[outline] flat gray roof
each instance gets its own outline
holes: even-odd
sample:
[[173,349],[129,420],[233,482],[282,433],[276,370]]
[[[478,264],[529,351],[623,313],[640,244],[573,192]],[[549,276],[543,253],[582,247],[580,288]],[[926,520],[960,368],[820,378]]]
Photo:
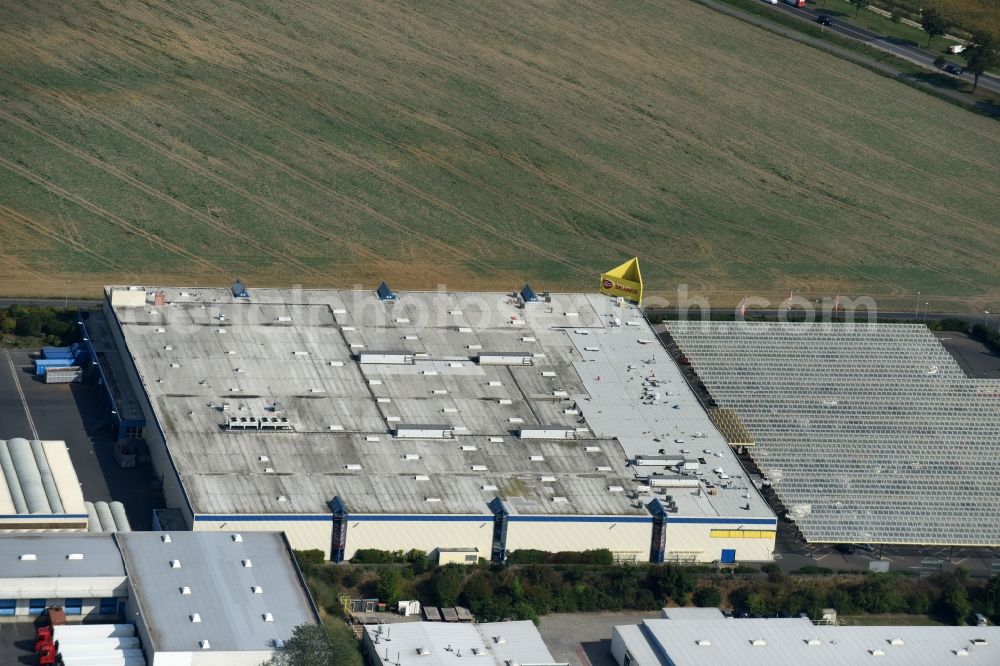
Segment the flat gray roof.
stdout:
[[[729,471],[739,466],[637,308],[598,295],[553,294],[550,301],[518,307],[516,299],[499,293],[398,292],[399,300],[385,303],[368,291],[249,289],[250,299],[235,300],[229,289],[165,289],[167,305],[154,308],[151,287],[147,306],[114,310],[194,512],[201,514],[329,513],[328,501],[340,495],[352,513],[488,513],[486,503],[498,494],[522,514],[649,515],[630,495],[640,482],[627,460],[636,454],[660,449],[687,433],[705,433]],[[714,495],[674,493],[681,514],[774,517],[758,495],[737,482]],[[625,369],[631,363],[675,382],[676,403],[641,404],[641,371]],[[222,425],[231,416],[288,418],[291,432],[227,432]],[[395,439],[391,433],[401,424],[443,424],[455,430],[453,439]],[[356,354],[370,349],[412,352],[414,364],[358,364]],[[491,352],[524,353],[532,365],[479,365],[475,359]],[[544,426],[570,431],[572,439],[518,439],[516,431]]]
[[[0,578],[45,578],[124,577],[126,573],[121,554],[111,534],[59,534],[48,533],[44,534],[8,534],[0,537]],[[35,559],[21,559],[26,555],[34,555]],[[69,559],[71,555],[82,555],[82,558]]]
[[[371,643],[370,652],[381,665],[408,666],[452,664],[458,666],[465,664],[505,666],[510,663],[539,665],[556,663],[531,620],[489,623],[460,623],[426,622],[400,623],[388,625],[366,625],[365,630]],[[422,647],[427,654],[417,653]]]
[[616,627],[638,666],[655,666],[661,663],[659,655],[664,653],[675,666],[728,666],[735,663],[744,666],[840,666],[844,664],[874,663],[913,666],[938,666],[951,663],[986,665],[1000,663],[1000,628],[961,626],[816,626],[804,618],[766,619],[650,619],[641,624]]
[[832,542],[964,545],[1000,545],[1000,466],[997,462],[1000,439],[1000,381],[969,379],[931,332],[923,325],[818,323],[813,324],[679,321],[665,325],[721,407],[735,409],[757,443],[749,452],[808,541]]
[[[299,624],[318,622],[306,590],[297,574],[284,538],[278,533],[260,532],[240,533],[237,540],[231,532],[129,532],[115,535],[120,544],[132,589],[149,632],[152,650],[159,652],[201,652],[199,641],[208,640],[212,651],[247,651],[272,649],[274,639],[287,640]],[[265,613],[270,613],[274,621],[264,621]],[[175,559],[181,564],[176,569],[170,565]],[[191,622],[195,613],[200,617],[200,622]],[[181,593],[184,587],[191,589],[189,594]]]

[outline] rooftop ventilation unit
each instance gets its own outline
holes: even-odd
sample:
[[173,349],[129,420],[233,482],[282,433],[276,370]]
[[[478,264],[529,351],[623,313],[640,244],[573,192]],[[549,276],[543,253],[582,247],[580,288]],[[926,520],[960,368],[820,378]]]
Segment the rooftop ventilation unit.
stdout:
[[37,554],[27,553],[19,556],[19,561],[33,561],[37,560]]
[[268,612],[265,613],[261,615],[264,622],[274,622],[274,619],[272,613]]
[[191,588],[188,586],[183,586],[179,588],[179,591],[181,595],[191,595]]
[[752,639],[750,642],[751,645],[756,647],[757,646],[766,646],[766,641],[762,638],[758,638],[756,639]]
[[430,654],[430,650],[428,648],[420,646],[422,647],[416,647],[416,654],[418,655],[425,656]]
[[252,585],[251,590],[253,594],[262,594],[263,591],[261,586],[253,586]]
[[199,613],[194,613],[189,616],[191,624],[192,623],[200,623],[201,621],[201,617]]
[[904,640],[901,638],[896,637],[898,638],[892,638],[887,641],[890,645],[898,646],[904,644]]
[[67,560],[83,560],[85,556],[81,553],[71,553],[67,555]]
[[200,649],[205,650],[211,649],[210,648],[210,644],[208,640],[204,639],[199,641],[199,645]]
[[252,561],[249,559],[245,559],[241,561],[244,568],[251,568],[252,566]]
[[180,560],[176,559],[170,561],[170,567],[175,569],[177,568],[181,568],[181,564]]
[[166,543],[170,543],[172,540],[170,534],[163,534],[161,537],[162,542]]
[[710,640],[704,639],[700,639],[695,641],[695,644],[699,646],[704,647],[711,646],[711,644]]
[[814,646],[816,646],[821,645],[821,640],[818,638],[809,638],[804,641],[807,645]]
[[886,654],[885,653],[882,649],[878,648],[868,649],[869,654],[873,656],[883,656]]

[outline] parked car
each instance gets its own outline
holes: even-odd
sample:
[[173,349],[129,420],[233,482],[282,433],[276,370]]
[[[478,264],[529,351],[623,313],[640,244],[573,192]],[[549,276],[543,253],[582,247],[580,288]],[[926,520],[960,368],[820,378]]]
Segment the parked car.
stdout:
[[824,26],[832,26],[832,21],[830,17],[826,15],[821,15],[817,17],[816,22]]
[[976,613],[975,616],[976,621],[976,625],[982,627],[988,626],[988,622],[986,617],[980,613]]
[[961,44],[956,44],[958,45],[953,45],[948,47],[947,52],[950,54],[956,55],[961,53],[965,51],[967,47]]
[[944,69],[947,73],[958,76],[962,74],[962,70],[959,66],[952,63],[949,63],[945,65]]
[[855,544],[837,544],[834,549],[841,553],[848,555],[853,554],[857,551]]

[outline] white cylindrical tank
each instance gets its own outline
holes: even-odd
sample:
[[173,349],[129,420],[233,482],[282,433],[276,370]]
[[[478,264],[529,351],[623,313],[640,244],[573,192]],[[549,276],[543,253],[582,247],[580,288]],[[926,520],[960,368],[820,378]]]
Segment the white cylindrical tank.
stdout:
[[41,480],[46,497],[52,513],[63,514],[64,510],[53,476],[49,467],[42,443],[40,440],[33,440],[30,444],[31,449]]
[[123,504],[117,501],[112,501],[109,506],[115,523],[117,533],[118,532],[130,532],[131,530],[129,522]]
[[102,531],[99,517],[97,513],[94,504],[91,502],[87,501],[84,503],[88,518],[88,532],[93,532],[98,533]]
[[125,624],[89,624],[57,625],[53,627],[53,640],[57,641],[77,639],[83,642],[82,638],[89,637],[95,639],[118,637],[130,637],[136,635],[135,626],[130,623]]
[[51,511],[35,459],[28,441],[22,438],[15,438],[8,441],[8,446],[11,460],[29,512],[33,514],[49,514]]
[[0,471],[4,476],[11,498],[16,513],[21,514],[28,513],[27,505],[10,454],[9,446],[11,442],[0,442]]
[[114,532],[116,531],[114,518],[108,503],[104,501],[99,501],[95,503],[95,508],[100,522],[101,532]]

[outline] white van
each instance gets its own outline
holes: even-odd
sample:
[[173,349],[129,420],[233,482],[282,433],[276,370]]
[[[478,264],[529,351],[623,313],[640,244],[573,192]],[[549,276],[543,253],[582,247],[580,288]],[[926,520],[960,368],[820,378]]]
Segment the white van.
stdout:
[[980,613],[975,614],[976,621],[976,625],[982,627],[988,626],[988,622],[986,617]]
[[953,45],[948,47],[947,51],[949,54],[956,55],[961,53],[965,51],[967,47],[961,44],[956,44],[958,45]]

